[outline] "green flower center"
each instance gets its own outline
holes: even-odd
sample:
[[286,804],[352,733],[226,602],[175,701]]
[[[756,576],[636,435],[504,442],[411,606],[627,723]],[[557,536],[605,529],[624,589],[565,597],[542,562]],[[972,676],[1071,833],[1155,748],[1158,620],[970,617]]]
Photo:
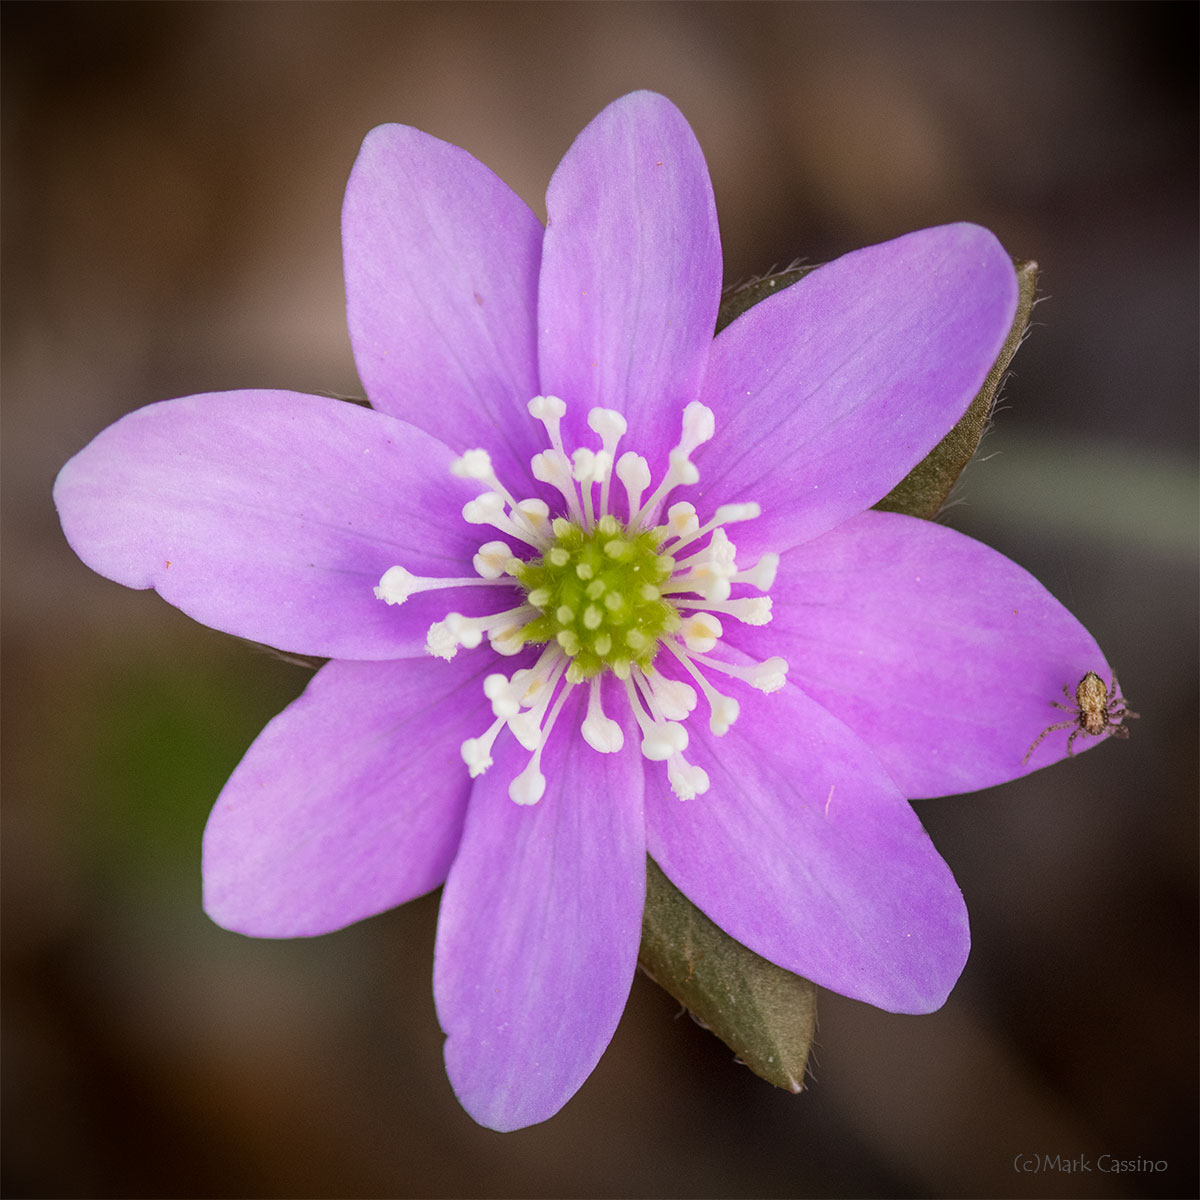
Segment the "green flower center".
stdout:
[[661,638],[679,629],[682,622],[676,607],[662,595],[661,587],[674,574],[675,559],[658,551],[667,531],[662,528],[632,532],[611,515],[604,515],[591,531],[561,517],[552,522],[554,540],[540,558],[522,563],[516,577],[539,615],[522,627],[521,635],[524,642],[538,644],[555,641],[572,660],[566,674],[567,682],[577,683],[610,670],[621,679],[628,679],[633,665],[647,670],[656,655]]

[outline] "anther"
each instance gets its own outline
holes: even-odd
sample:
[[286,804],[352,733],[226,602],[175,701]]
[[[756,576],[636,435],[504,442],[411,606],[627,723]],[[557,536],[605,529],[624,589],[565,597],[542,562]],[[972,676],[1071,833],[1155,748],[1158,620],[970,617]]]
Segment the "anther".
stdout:
[[656,719],[683,720],[693,711],[697,703],[695,690],[682,681],[667,678],[653,669],[640,672],[637,682],[644,684],[643,693],[647,695],[647,703]]
[[699,401],[693,401],[686,406],[683,413],[681,442],[679,448],[689,457],[699,446],[713,439],[715,431],[715,417],[713,411]]
[[531,470],[534,478],[541,482],[548,483],[563,495],[572,518],[575,522],[583,524],[583,517],[570,461],[561,449],[556,448],[536,454],[531,460]]
[[607,457],[608,469],[601,483],[600,508],[601,515],[607,514],[613,470],[613,465],[616,460],[616,449],[620,440],[627,431],[627,423],[624,417],[614,410],[598,407],[594,407],[588,412],[588,426],[602,438],[602,454]]
[[528,402],[527,409],[532,416],[544,425],[552,447],[562,453],[561,421],[566,411],[566,404],[556,396],[536,396]]
[[420,592],[469,586],[493,585],[500,582],[499,577],[461,578],[416,577],[401,566],[393,566],[386,571],[373,591],[376,598],[392,605],[401,605],[411,596]]
[[450,472],[457,477],[474,479],[480,481],[491,481],[494,477],[492,463],[489,455],[485,449],[470,449],[451,463]]
[[[652,761],[666,761],[673,754],[682,752],[688,745],[688,733],[684,726],[673,721],[655,719],[646,712],[632,680],[627,677],[624,682],[631,709],[643,735],[641,750],[643,756]],[[653,705],[653,701],[648,695],[647,702]],[[639,678],[638,683],[645,687]]]
[[594,749],[602,753],[615,753],[623,747],[624,741],[623,732],[619,724],[607,716],[603,711],[600,693],[601,687],[601,676],[594,676],[591,680],[586,716],[581,725],[581,733],[587,743]]
[[779,555],[769,551],[761,557],[753,567],[740,571],[731,576],[730,583],[746,583],[764,592],[768,591],[773,586],[780,560]]
[[471,650],[480,645],[485,634],[490,634],[494,630],[506,630],[514,625],[519,626],[536,616],[536,612],[526,604],[517,608],[486,616],[469,618],[452,611],[443,620],[432,624],[427,634],[426,649],[431,654],[448,660],[453,658],[461,646]]
[[473,559],[473,565],[478,575],[487,580],[497,580],[503,575],[511,575],[510,565],[515,559],[510,548],[506,543],[497,540],[488,542],[481,546]]
[[707,612],[697,612],[683,621],[678,634],[683,640],[687,650],[696,653],[705,653],[713,649],[724,631],[719,619]]
[[718,507],[713,516],[708,522],[683,536],[680,542],[674,549],[675,554],[684,545],[699,539],[720,526],[755,519],[761,515],[761,506],[755,501],[723,505]]
[[697,682],[701,689],[710,708],[710,730],[717,736],[723,736],[735,721],[740,713],[740,706],[737,700],[717,691],[696,667],[690,656],[671,640],[667,640],[665,644]]
[[669,757],[667,763],[668,779],[677,798],[684,801],[691,800],[709,790],[710,784],[709,776],[701,767],[687,762],[680,752]]
[[734,664],[711,658],[701,654],[692,655],[694,661],[719,672],[741,679],[751,686],[768,694],[780,689],[785,685],[788,668],[787,662],[781,657],[775,656],[764,661],[745,665]]
[[506,723],[503,719],[497,718],[485,733],[479,737],[467,739],[460,745],[461,756],[468,767],[470,778],[476,778],[486,772],[493,764],[491,751],[497,736]]
[[627,494],[629,520],[631,524],[635,515],[640,509],[641,497],[651,481],[650,469],[646,459],[634,452],[630,451],[621,455],[616,464],[616,474],[624,486]]
[[668,539],[677,538],[691,540],[690,536],[698,532],[699,526],[695,506],[688,502],[679,502],[670,506],[667,515]]
[[685,572],[676,575],[670,590],[674,592],[683,591],[694,591],[710,601],[726,601],[731,593],[731,582],[736,572],[736,548],[730,541],[722,528],[716,528],[707,547],[678,564]]
[[[473,479],[487,487],[487,495],[493,494],[500,497],[501,503],[497,511],[495,499],[478,498],[484,504],[471,510],[478,514],[498,511],[502,515],[505,504],[512,512],[512,516],[518,526],[526,526],[526,532],[518,536],[536,546],[542,540],[544,521],[548,508],[542,500],[534,500],[517,502],[496,476],[490,457],[486,451],[472,448],[451,463],[451,473],[457,477]],[[497,523],[486,516],[483,523]],[[464,516],[468,521],[472,520],[464,508]]]
[[675,607],[693,609],[710,608],[733,617],[741,622],[755,626],[767,625],[772,619],[772,599],[768,596],[719,601],[679,599],[674,601]]
[[658,506],[662,499],[676,486],[695,484],[699,478],[699,473],[688,457],[697,447],[712,438],[716,426],[712,409],[694,400],[686,406],[683,413],[681,439],[679,444],[670,451],[668,471],[653,495],[635,514],[631,509],[630,527],[652,522]]
[[518,804],[527,805],[538,803],[546,791],[546,780],[540,769],[540,764],[542,753],[569,693],[574,685],[567,682],[559,693],[541,731],[531,759],[528,765],[511,783],[509,789],[510,798]]

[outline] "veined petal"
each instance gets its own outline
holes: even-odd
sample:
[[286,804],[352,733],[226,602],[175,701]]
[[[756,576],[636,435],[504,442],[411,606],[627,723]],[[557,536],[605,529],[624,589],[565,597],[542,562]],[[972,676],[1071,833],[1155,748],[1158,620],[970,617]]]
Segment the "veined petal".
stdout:
[[511,737],[497,743],[495,765],[475,783],[462,844],[443,893],[435,956],[434,986],[440,1023],[447,1034],[445,1057],[449,1078],[464,1108],[481,1124],[499,1130],[516,1129],[547,1119],[561,1108],[587,1078],[610,1041],[624,1007],[636,966],[645,893],[645,840],[642,809],[642,767],[636,754],[595,754],[576,733],[585,711],[586,688],[576,688],[561,714],[558,734],[548,743],[541,766],[549,784],[543,798],[532,807],[513,804],[506,789],[528,756]]
[[678,412],[697,396],[711,344],[720,294],[722,264],[715,206],[706,164],[693,132],[675,106],[662,96],[640,90],[609,105],[579,135],[554,174],[547,192],[548,218],[539,289],[538,334],[542,389],[569,402],[566,426],[575,442],[590,444],[584,419],[594,404],[619,410],[629,422],[630,442],[648,456],[666,452],[678,432]]
[[[887,767],[903,793],[912,798],[962,793],[1005,782],[1064,757],[1068,730],[1046,738],[1025,764],[1022,758],[1041,729],[1070,717],[1053,706],[1092,669],[1108,684],[1112,673],[1093,637],[1035,578],[994,550],[946,527],[896,514],[868,511],[782,556],[774,588],[774,620],[768,628],[735,630],[731,638],[751,654],[769,650],[788,659],[791,679],[859,735]],[[1073,746],[1077,753],[1098,741],[1082,736]]]
[[380,663],[334,661],[321,668],[301,697],[265,727],[225,786],[210,817],[203,840],[204,908],[218,925],[257,937],[294,937],[326,933],[408,901],[442,884],[459,842],[471,782],[458,757],[458,745],[487,714],[480,680],[490,665],[471,655],[450,663],[429,658]]
[[509,479],[527,479],[529,458],[541,448],[522,406],[537,393],[536,296],[543,229],[535,214],[507,185],[465,150],[409,127],[395,124],[377,127],[365,139],[347,185],[342,221],[349,332],[360,377],[373,405],[430,432],[458,452],[476,447],[484,434],[498,470]]
[[[294,652],[345,658],[379,659],[424,654],[425,632],[446,610],[445,593],[425,593],[398,610],[376,599],[372,590],[387,569],[399,563],[417,575],[466,576],[479,539],[458,517],[459,508],[479,489],[449,474],[452,451],[423,431],[368,409],[329,399],[279,391],[236,391],[161,402],[133,412],[106,429],[62,468],[53,491],[65,535],[78,556],[96,572],[132,588],[155,588],[163,598],[208,626]],[[469,590],[461,606],[498,606],[480,587]]]
[[695,454],[701,490],[718,502],[762,500],[763,514],[744,535],[747,550],[761,546],[780,552],[819,534],[877,502],[927,454],[963,414],[983,382],[1011,327],[1017,300],[1015,268],[994,235],[978,226],[959,224],[925,230],[843,256],[743,314],[716,338],[701,398],[714,412],[720,436]]
[[923,1013],[940,1008],[963,968],[970,944],[964,900],[949,870],[887,772],[857,736],[790,683],[773,695],[739,692],[742,710],[736,727],[718,742],[698,723],[690,724],[689,760],[709,773],[710,790],[684,803],[675,798],[659,773],[647,772],[646,819],[649,852],[675,885],[715,922],[758,954],[825,987],[893,1012]]

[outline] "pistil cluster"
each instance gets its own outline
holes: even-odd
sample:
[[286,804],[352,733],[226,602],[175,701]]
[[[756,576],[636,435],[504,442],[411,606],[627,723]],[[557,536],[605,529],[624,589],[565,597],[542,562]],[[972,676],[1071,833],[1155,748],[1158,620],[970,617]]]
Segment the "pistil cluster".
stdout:
[[[674,488],[695,484],[700,476],[689,456],[715,433],[712,411],[696,401],[684,408],[680,442],[669,455],[667,472],[647,499],[652,477],[646,459],[632,450],[616,455],[628,426],[619,412],[597,407],[588,412],[588,426],[599,436],[600,448],[579,447],[568,457],[560,428],[566,405],[554,396],[538,396],[528,403],[530,415],[544,425],[550,447],[530,460],[533,476],[562,494],[562,511],[552,518],[550,506],[539,497],[517,500],[496,476],[486,450],[469,450],[452,464],[454,474],[479,482],[482,493],[463,507],[465,521],[491,526],[509,540],[486,541],[474,557],[475,577],[458,579],[415,577],[399,565],[387,570],[374,593],[394,605],[421,591],[483,585],[510,589],[518,603],[497,613],[475,618],[452,612],[429,629],[428,652],[446,659],[487,639],[498,654],[515,655],[530,646],[542,647],[535,662],[508,675],[491,673],[483,682],[495,719],[485,732],[462,743],[462,755],[473,778],[492,766],[492,747],[505,727],[531,754],[527,767],[510,783],[509,794],[516,803],[535,804],[546,791],[540,758],[568,696],[577,685],[589,688],[581,736],[598,753],[616,753],[624,746],[623,728],[603,711],[601,681],[610,673],[621,685],[641,734],[641,752],[648,760],[664,762],[674,794],[687,800],[709,789],[707,772],[687,760],[687,719],[704,695],[712,733],[722,736],[738,716],[738,701],[714,688],[708,674],[725,674],[768,693],[784,685],[787,665],[782,658],[736,663],[712,655],[723,635],[722,617],[760,626],[771,620],[769,596],[732,597],[733,585],[744,584],[766,594],[773,581],[779,556],[767,553],[748,569],[740,569],[725,526],[759,516],[757,502],[720,506],[702,526],[694,506],[684,500],[660,509]],[[624,491],[623,515],[613,509],[612,482],[615,474]]]

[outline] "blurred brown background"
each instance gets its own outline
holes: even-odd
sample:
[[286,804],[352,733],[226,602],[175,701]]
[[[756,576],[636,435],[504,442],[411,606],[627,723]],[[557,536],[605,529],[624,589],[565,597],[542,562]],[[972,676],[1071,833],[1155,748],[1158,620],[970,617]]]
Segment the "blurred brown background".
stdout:
[[[3,6],[4,862],[4,1194],[11,1196],[1184,1196],[1196,1194],[1196,10],[1193,4],[108,4]],[[945,519],[1030,567],[1096,634],[1141,716],[1130,738],[1001,789],[919,805],[969,901],[976,945],[962,981],[940,1014],[895,1017],[825,993],[809,1091],[794,1098],[759,1081],[641,977],[611,1049],[579,1096],[551,1123],[509,1136],[478,1129],[458,1108],[443,1074],[430,983],[436,897],[314,942],[250,942],[212,927],[199,910],[199,839],[211,800],[261,725],[304,687],[306,673],[197,626],[156,599],[91,576],[63,543],[49,498],[55,470],[109,421],[154,399],[243,385],[360,395],[344,327],[339,238],[341,192],[363,134],[381,121],[407,122],[471,149],[534,205],[572,136],[608,101],[638,86],[664,91],[684,109],[708,155],[721,216],[729,283],[801,255],[815,261],[942,220],[979,220],[1044,270],[1037,328],[1018,356],[998,424]],[[1017,1155],[1088,1160],[1090,1173],[1020,1174]],[[1101,1173],[1101,1156],[1160,1161],[1155,1172]]]

